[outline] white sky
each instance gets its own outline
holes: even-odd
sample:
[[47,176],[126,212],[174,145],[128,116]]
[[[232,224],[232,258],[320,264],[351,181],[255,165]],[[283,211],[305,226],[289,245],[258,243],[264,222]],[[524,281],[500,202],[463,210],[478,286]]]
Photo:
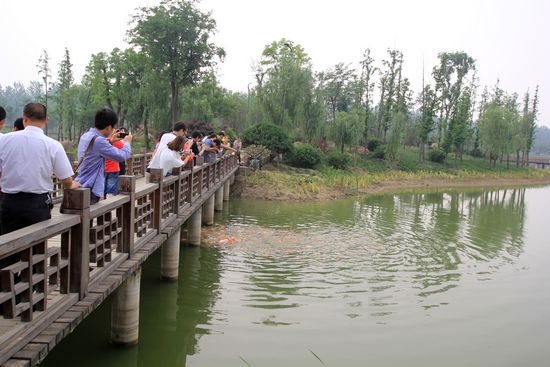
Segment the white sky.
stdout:
[[[416,93],[421,90],[422,62],[424,58],[427,79],[437,60],[437,52],[466,50],[476,60],[481,85],[493,85],[498,77],[502,87],[509,92],[517,92],[522,96],[526,89],[540,85],[540,108],[539,123],[550,127],[550,104],[545,101],[550,93],[550,42],[544,38],[550,35],[550,1],[542,0],[380,0],[376,1],[360,0],[203,0],[199,7],[212,13],[219,26],[215,41],[227,51],[226,61],[219,66],[220,81],[224,87],[237,91],[246,91],[247,85],[253,81],[252,62],[258,60],[265,45],[283,37],[302,45],[312,59],[316,71],[325,70],[339,62],[356,63],[360,60],[364,49],[368,47],[379,64],[389,46],[403,51],[405,60],[405,76],[409,77]],[[81,78],[92,53],[127,47],[124,40],[130,17],[136,7],[159,4],[159,0],[0,0],[0,84],[4,86],[17,81],[27,84],[31,80],[38,80],[36,64],[43,49],[47,50],[51,58],[52,73],[55,77],[65,46],[69,48],[77,81]]]

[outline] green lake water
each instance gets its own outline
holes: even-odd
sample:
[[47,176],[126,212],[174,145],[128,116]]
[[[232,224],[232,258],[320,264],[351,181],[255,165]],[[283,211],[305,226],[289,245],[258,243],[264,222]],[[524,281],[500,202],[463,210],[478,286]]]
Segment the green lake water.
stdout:
[[160,257],[158,252],[144,265],[141,282],[140,339],[138,347],[119,348],[109,345],[110,321],[110,299],[92,314],[48,356],[43,366],[91,366],[112,367],[149,366],[408,366],[484,366],[550,366],[550,192],[549,188],[491,190],[448,190],[375,196],[319,203],[280,203],[232,200],[216,216],[216,226],[202,231],[205,245],[200,248],[182,247],[179,282],[167,283],[160,280]]

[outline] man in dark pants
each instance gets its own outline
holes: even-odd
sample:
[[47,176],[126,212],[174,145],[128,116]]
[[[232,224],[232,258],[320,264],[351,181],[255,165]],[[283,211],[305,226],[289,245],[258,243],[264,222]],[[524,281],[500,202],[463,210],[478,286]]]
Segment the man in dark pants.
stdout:
[[52,175],[55,174],[60,180],[64,189],[77,188],[78,184],[72,180],[73,171],[72,166],[61,144],[45,135],[43,129],[48,122],[46,107],[39,103],[29,103],[24,107],[23,118],[24,130],[0,136],[0,155],[1,189],[3,194],[1,219],[2,235],[16,230],[51,218],[51,199],[50,194],[53,189]]

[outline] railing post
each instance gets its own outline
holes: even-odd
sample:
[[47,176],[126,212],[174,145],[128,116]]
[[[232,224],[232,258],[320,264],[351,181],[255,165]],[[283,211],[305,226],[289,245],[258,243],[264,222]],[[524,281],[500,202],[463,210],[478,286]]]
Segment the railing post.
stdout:
[[188,177],[188,182],[187,180],[188,185],[187,196],[186,201],[190,204],[192,204],[193,198],[193,167],[190,168],[190,173]]
[[163,193],[163,169],[151,169],[149,179],[151,183],[156,183],[158,186],[154,192],[153,205],[153,228],[157,229],[157,230],[160,235],[161,227],[162,213],[163,199],[162,201]]
[[71,228],[70,237],[70,245],[69,268],[70,273],[69,290],[72,293],[79,293],[79,299],[84,298],[87,294],[88,290],[89,276],[89,253],[90,209],[90,189],[86,188],[78,188],[71,190],[65,190],[63,197],[63,206],[65,214],[75,214],[80,215],[80,224]]
[[119,177],[118,185],[120,194],[129,196],[129,202],[124,204],[122,210],[122,238],[121,251],[129,254],[130,258],[134,252],[134,232],[135,210],[135,194],[137,177],[128,175],[124,175]]
[[203,195],[202,194],[203,178],[203,171],[204,167],[201,167],[200,172],[198,176],[198,184],[199,196]]
[[179,168],[174,168],[172,171],[172,175],[178,177],[178,179],[175,183],[174,188],[174,196],[175,198],[172,212],[179,216],[180,210],[180,204],[179,206],[180,200],[181,191],[182,189],[180,183],[181,183],[180,179],[180,175],[182,171],[182,167],[177,167]]
[[147,162],[146,149],[142,147],[141,152],[143,156],[141,161],[142,167],[141,166],[141,171],[144,177],[146,174]]

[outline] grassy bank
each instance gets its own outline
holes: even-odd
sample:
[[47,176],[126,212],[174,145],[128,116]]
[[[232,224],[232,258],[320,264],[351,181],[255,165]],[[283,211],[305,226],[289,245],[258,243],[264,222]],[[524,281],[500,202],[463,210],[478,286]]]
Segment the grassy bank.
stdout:
[[360,156],[354,157],[354,163],[351,169],[344,171],[325,166],[317,170],[298,169],[282,165],[268,166],[264,169],[238,179],[237,193],[244,197],[271,200],[322,200],[358,194],[423,187],[490,186],[542,184],[550,183],[550,171],[532,169],[511,165],[507,168],[506,162],[499,163],[492,169],[487,160],[467,156],[455,167],[454,162],[441,164],[432,162],[418,163],[418,152],[412,148],[401,152],[399,160],[391,162]]

